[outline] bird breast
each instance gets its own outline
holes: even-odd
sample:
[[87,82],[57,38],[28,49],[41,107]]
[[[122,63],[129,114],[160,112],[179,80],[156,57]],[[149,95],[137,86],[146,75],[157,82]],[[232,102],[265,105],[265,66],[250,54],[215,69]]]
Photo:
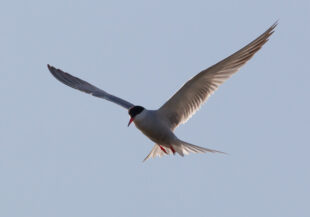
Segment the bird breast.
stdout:
[[168,145],[173,143],[174,140],[175,142],[176,137],[162,118],[154,111],[146,110],[146,109],[143,111],[135,117],[134,122],[137,128],[145,135],[153,141],[158,144]]

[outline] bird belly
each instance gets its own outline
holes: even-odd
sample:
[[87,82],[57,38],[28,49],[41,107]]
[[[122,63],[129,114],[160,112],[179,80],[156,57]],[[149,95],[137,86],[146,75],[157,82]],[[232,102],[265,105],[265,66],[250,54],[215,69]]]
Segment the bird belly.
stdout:
[[135,124],[138,129],[146,136],[157,144],[164,145],[168,145],[173,144],[173,140],[174,142],[176,138],[177,139],[173,132],[166,126],[160,122],[156,120],[151,120],[147,121],[143,120],[145,121],[135,121]]

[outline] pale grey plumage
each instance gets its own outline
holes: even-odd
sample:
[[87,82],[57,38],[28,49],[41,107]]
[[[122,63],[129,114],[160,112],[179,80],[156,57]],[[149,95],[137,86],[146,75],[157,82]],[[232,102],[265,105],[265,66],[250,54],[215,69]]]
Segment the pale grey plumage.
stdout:
[[235,73],[267,42],[270,35],[272,34],[277,23],[275,23],[261,35],[253,41],[241,49],[230,56],[205,70],[204,70],[185,83],[182,88],[169,99],[158,111],[162,116],[167,118],[171,129],[175,129],[178,125],[186,122],[201,106],[208,98],[219,86],[221,84],[229,78]]
[[76,89],[113,102],[129,110],[131,118],[129,125],[133,119],[137,128],[150,139],[155,142],[153,149],[144,160],[158,156],[173,154],[177,153],[182,156],[191,153],[203,153],[207,152],[216,153],[224,153],[219,151],[197,146],[183,141],[177,138],[173,131],[178,125],[187,121],[201,106],[218,87],[235,73],[267,42],[269,37],[273,32],[277,24],[276,22],[266,31],[252,42],[230,56],[205,70],[201,72],[185,83],[181,89],[176,93],[162,106],[157,110],[148,110],[140,106],[136,106],[122,99],[112,95],[96,87],[89,83],[60,70],[48,65],[50,71],[56,79],[69,86]]
[[[226,154],[225,152],[217,151],[219,150],[210,149],[198,146],[179,140],[177,140],[175,144],[172,145],[175,151],[181,156],[187,155],[190,153],[204,153],[208,152],[215,153],[219,153]],[[172,150],[168,147],[165,148],[166,153],[159,148],[161,147],[157,144],[155,144],[152,149],[151,151],[143,161],[144,162],[149,159],[151,158],[160,157],[164,156],[166,154],[168,155],[173,154]]]
[[128,102],[127,101],[115,96],[108,93],[83,80],[73,76],[68,73],[64,72],[63,71],[52,66],[48,65],[48,68],[54,77],[61,82],[75,89],[79,90],[97,97],[102,98],[115,103],[127,109],[128,109],[134,106],[132,103]]

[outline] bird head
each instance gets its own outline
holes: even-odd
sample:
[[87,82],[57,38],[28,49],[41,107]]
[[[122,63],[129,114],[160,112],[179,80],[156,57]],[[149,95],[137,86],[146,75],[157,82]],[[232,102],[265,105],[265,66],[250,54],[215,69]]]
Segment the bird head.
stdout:
[[131,117],[129,121],[128,126],[129,128],[129,126],[134,120],[136,116],[137,115],[141,113],[145,108],[141,106],[135,106],[131,107],[128,111],[128,113],[130,116]]

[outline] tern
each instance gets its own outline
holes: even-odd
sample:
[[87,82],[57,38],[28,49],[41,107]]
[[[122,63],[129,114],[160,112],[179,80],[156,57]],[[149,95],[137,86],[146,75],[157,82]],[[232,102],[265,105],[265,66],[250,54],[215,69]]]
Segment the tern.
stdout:
[[49,65],[47,65],[50,72],[55,78],[66,85],[78,90],[85,92],[92,95],[115,103],[127,109],[130,116],[128,126],[133,122],[138,129],[146,136],[155,143],[154,147],[144,160],[151,158],[177,153],[181,156],[191,153],[204,153],[208,152],[215,153],[225,153],[220,151],[215,150],[194,145],[179,139],[174,133],[175,128],[181,124],[185,123],[202,105],[218,87],[240,69],[268,40],[278,23],[276,22],[262,34],[243,48],[212,66],[202,71],[188,81],[164,104],[158,110],[149,110],[139,105],[135,105],[125,100],[111,94],[83,80],[73,76],[61,70]]

